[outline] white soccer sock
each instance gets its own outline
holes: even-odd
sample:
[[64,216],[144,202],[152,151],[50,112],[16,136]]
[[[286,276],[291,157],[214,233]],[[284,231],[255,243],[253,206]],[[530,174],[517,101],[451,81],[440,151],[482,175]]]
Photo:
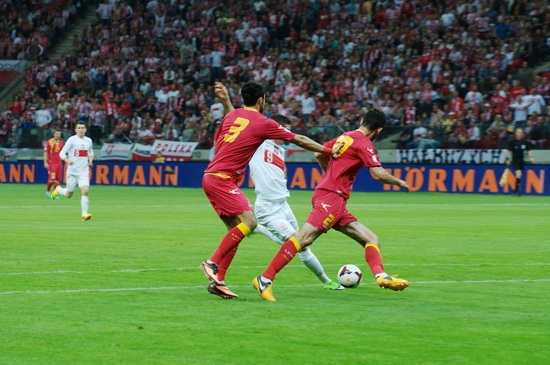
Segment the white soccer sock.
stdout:
[[66,188],[62,188],[60,185],[59,188],[57,190],[60,195],[65,197],[67,192],[67,189]]
[[376,273],[375,278],[381,277],[385,277],[389,276],[387,273],[383,272],[378,274],[377,275]]
[[322,283],[327,283],[331,280],[325,273],[323,268],[320,262],[317,257],[313,254],[311,250],[307,250],[299,253],[299,255],[304,264],[309,268]]
[[264,225],[257,224],[256,228],[252,231],[256,233],[260,233],[265,235],[272,240],[277,243],[280,244],[284,243],[277,237],[270,232],[267,227],[263,226]]
[[81,196],[81,200],[82,216],[88,214],[89,203],[89,199],[88,196],[83,196],[85,195]]

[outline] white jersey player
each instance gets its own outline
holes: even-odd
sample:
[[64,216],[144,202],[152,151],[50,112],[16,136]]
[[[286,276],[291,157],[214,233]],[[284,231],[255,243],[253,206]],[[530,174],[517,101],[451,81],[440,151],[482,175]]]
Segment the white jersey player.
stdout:
[[[249,163],[250,174],[255,186],[256,199],[254,205],[254,210],[258,225],[254,231],[262,233],[281,245],[296,232],[300,229],[296,219],[286,199],[290,196],[287,186],[285,156],[285,150],[282,146],[284,140],[266,140],[256,151]],[[328,289],[345,289],[327,276],[319,260],[310,250],[306,250],[298,253],[304,263]],[[286,128],[290,128],[290,121],[286,116],[275,114],[270,117]]]
[[66,188],[57,187],[52,194],[52,200],[60,196],[64,196],[68,198],[72,197],[74,191],[77,185],[80,188],[82,196],[81,195],[82,222],[91,219],[92,215],[88,213],[89,205],[89,200],[88,195],[90,182],[89,177],[89,169],[93,163],[93,143],[91,139],[85,136],[86,130],[86,126],[84,122],[78,121],[75,126],[76,135],[70,137],[65,144],[59,154],[62,160],[67,164],[66,183]]

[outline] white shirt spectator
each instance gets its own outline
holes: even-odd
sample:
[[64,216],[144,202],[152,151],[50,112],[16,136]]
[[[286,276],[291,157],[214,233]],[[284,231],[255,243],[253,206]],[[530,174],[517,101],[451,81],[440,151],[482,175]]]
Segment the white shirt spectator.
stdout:
[[302,114],[307,115],[311,114],[316,108],[314,99],[310,96],[306,96],[301,100],[302,108]]
[[211,66],[214,67],[222,67],[222,58],[224,55],[224,53],[218,50],[215,50],[210,53],[211,62]]
[[546,107],[546,103],[543,97],[539,94],[536,94],[532,95],[527,95],[522,98],[527,102],[532,104],[528,107],[528,115],[532,115],[534,111],[535,112],[540,115],[545,108]]
[[48,124],[52,121],[52,116],[49,110],[45,109],[40,109],[35,112],[35,119],[37,126],[41,128]]
[[159,103],[161,103],[166,104],[168,100],[169,96],[168,92],[169,91],[164,88],[161,89],[156,91],[155,93],[155,97],[157,97]]
[[210,110],[212,117],[215,121],[218,121],[222,119],[224,114],[224,108],[222,103],[218,101],[211,105]]
[[516,100],[516,101],[511,104],[510,103],[510,108],[513,109],[514,117],[514,122],[522,121],[526,121],[528,117],[528,108],[530,105],[530,103],[524,100],[524,98],[520,96]]
[[483,97],[481,93],[479,91],[475,90],[470,90],[472,91],[467,92],[464,99],[468,106],[469,107],[473,107],[473,105],[477,103],[481,103],[483,101]]

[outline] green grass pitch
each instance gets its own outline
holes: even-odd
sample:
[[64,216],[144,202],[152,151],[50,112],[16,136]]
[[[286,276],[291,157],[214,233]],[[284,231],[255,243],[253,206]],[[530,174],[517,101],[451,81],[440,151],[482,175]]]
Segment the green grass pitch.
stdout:
[[[458,195],[430,193],[354,193],[348,209],[379,236],[387,272],[408,279],[412,285],[402,293],[378,288],[373,279],[360,246],[334,230],[319,238],[312,248],[332,278],[341,264],[358,264],[365,276],[359,288],[342,291],[326,291],[296,257],[278,276],[273,287],[277,302],[264,302],[251,286],[251,279],[262,272],[279,246],[257,233],[244,240],[226,278],[230,288],[240,295],[239,299],[223,300],[206,292],[207,280],[197,266],[212,253],[226,230],[200,189],[92,186],[90,196],[92,221],[80,222],[80,191],[70,199],[46,200],[42,185],[1,185],[0,193],[0,364],[431,364],[547,364],[550,358],[550,197],[516,197],[500,195]],[[289,201],[301,223],[309,212],[311,191],[294,191]],[[253,191],[244,191],[253,201]]]

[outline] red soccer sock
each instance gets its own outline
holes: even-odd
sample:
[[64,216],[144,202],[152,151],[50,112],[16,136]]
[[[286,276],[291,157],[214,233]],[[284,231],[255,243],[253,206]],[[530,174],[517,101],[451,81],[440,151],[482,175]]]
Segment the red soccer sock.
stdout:
[[262,275],[264,277],[268,279],[273,280],[278,272],[284,268],[294,257],[298,251],[301,247],[298,241],[292,236],[290,239],[283,243],[283,244],[277,253],[274,257],[269,265]]
[[237,251],[238,247],[238,244],[237,246],[228,252],[221,260],[218,265],[218,273],[217,275],[219,280],[223,282],[225,279],[225,275],[229,266],[231,263]]
[[48,182],[47,184],[46,191],[49,192],[51,187],[53,184],[52,182]]
[[[210,258],[210,262],[211,261],[219,265],[227,254],[231,251],[237,248],[239,244],[244,238],[246,236],[251,233],[250,229],[247,225],[243,223],[239,223],[237,226],[232,228],[224,237],[216,250]],[[230,258],[227,264],[226,269],[228,267],[232,259]],[[235,254],[233,252],[233,257]]]
[[370,268],[372,272],[375,276],[385,271],[383,265],[382,256],[381,258],[379,247],[376,245],[368,243],[365,247],[365,257],[366,261]]

